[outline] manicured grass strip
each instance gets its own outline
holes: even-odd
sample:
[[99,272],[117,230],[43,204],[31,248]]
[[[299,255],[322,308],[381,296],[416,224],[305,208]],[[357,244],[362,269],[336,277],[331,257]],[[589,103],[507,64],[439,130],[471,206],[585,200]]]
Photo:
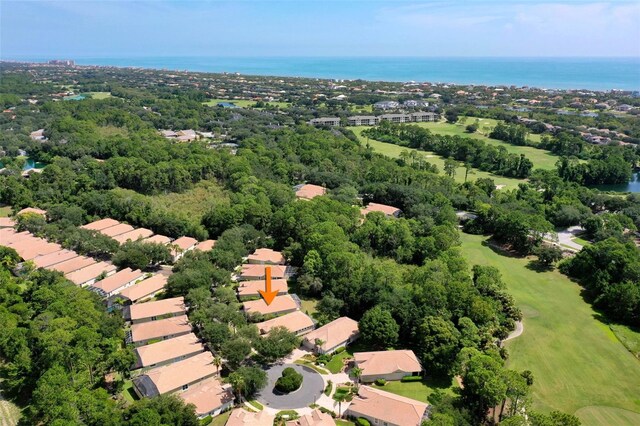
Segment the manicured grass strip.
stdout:
[[312,362],[301,359],[294,361],[295,364],[304,365],[323,375],[329,374],[326,370],[321,368],[322,367],[317,366]]
[[247,401],[247,403],[259,411],[260,411],[264,409],[264,407],[261,403],[256,400],[249,400],[251,401]]
[[429,377],[422,381],[416,382],[389,381],[384,386],[370,385],[373,387],[392,393],[413,399],[424,402],[428,402],[428,397],[437,389],[445,391],[445,393],[452,395],[454,394],[454,390],[458,388],[457,384],[454,379],[444,378],[433,378]]
[[229,418],[232,412],[230,409],[229,411],[228,411],[217,416],[213,418],[211,422],[208,426],[224,426]]
[[1,207],[0,208],[0,217],[7,217],[11,215],[12,210],[10,206],[3,206]]
[[[585,426],[598,425],[631,424],[627,422],[612,422],[608,420],[611,410],[617,408],[640,414],[640,363],[615,337],[607,325],[598,320],[599,315],[581,297],[582,288],[557,271],[537,272],[527,267],[530,259],[506,257],[485,243],[486,237],[462,234],[462,250],[470,265],[477,264],[494,266],[500,270],[509,291],[524,314],[524,333],[518,338],[508,341],[506,345],[510,355],[507,367],[519,370],[531,370],[535,378],[532,390],[533,408],[544,411],[559,410],[578,415]],[[585,413],[580,408],[591,407]]]
[[335,422],[337,426],[355,426],[355,423],[351,422],[351,421],[339,419],[335,419]]

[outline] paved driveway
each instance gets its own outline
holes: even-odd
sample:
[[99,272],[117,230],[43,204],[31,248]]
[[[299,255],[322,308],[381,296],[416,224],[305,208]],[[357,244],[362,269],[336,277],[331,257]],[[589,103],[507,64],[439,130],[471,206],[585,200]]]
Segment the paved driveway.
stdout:
[[[275,365],[267,370],[268,382],[266,387],[256,395],[256,399],[267,407],[281,410],[284,409],[294,409],[306,407],[315,402],[323,393],[325,385],[324,381],[321,375],[308,367],[296,364],[285,364],[283,365]],[[277,380],[281,375],[283,370],[290,366],[303,375],[303,382],[300,388],[296,391],[286,394],[281,394],[274,388]]]

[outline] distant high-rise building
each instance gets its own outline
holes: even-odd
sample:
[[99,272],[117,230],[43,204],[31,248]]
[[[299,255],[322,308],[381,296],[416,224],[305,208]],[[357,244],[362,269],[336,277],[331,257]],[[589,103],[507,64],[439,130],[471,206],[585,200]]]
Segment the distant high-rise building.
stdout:
[[75,61],[71,60],[51,60],[47,62],[51,65],[70,66],[74,66],[75,65]]

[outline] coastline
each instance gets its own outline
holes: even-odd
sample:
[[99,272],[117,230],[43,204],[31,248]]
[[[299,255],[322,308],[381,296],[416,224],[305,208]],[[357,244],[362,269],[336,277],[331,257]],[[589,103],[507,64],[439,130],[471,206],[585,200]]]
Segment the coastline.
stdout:
[[[526,86],[545,89],[605,91],[613,90],[640,91],[640,58],[633,57],[613,58],[565,58],[561,57],[547,58],[461,57],[439,58],[409,57],[242,57],[165,56],[161,57],[75,57],[76,65],[213,73],[237,73],[250,76],[401,82],[415,81],[459,85],[508,86]],[[27,57],[4,61],[39,63],[53,58]]]

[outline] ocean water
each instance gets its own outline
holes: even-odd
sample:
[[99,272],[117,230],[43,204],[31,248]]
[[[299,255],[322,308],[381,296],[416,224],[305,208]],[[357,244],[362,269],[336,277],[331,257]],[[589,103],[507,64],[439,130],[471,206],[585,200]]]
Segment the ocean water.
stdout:
[[640,58],[426,58],[392,57],[199,57],[169,57],[75,58],[77,64],[86,65],[130,66],[148,68],[213,72],[235,72],[252,75],[308,77],[339,79],[362,79],[366,80],[436,82],[447,83],[528,86],[553,89],[627,90],[640,91]]

